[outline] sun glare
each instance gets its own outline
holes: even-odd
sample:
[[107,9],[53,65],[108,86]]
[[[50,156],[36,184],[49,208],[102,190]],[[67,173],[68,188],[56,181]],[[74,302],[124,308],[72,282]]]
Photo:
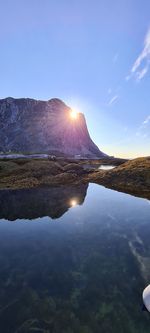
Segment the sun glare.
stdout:
[[70,114],[71,118],[75,120],[75,118],[76,120],[78,116],[78,112],[74,110],[72,110]]
[[70,203],[71,207],[75,207],[77,204],[77,200],[74,199],[70,201]]

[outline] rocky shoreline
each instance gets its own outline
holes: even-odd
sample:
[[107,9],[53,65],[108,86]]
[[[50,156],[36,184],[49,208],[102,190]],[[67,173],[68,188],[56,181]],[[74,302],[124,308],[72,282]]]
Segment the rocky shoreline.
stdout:
[[[150,199],[150,157],[146,157],[144,158],[140,158],[129,161],[121,159],[110,158],[97,160],[83,160],[59,159],[53,161],[46,158],[40,159],[27,158],[25,159],[4,159],[0,160],[0,190],[8,189],[12,190],[21,189],[37,188],[45,186],[54,186],[74,184],[75,185],[93,183],[99,184],[109,188],[128,193],[145,198]],[[116,167],[111,170],[100,170],[97,168],[101,165],[113,165]]]
[[89,176],[89,180],[94,183],[103,185],[108,188],[123,192],[140,197],[147,198],[145,199],[150,199],[150,157],[145,157],[143,158],[139,158],[132,160],[128,161],[113,169],[105,172],[93,172],[93,174]]

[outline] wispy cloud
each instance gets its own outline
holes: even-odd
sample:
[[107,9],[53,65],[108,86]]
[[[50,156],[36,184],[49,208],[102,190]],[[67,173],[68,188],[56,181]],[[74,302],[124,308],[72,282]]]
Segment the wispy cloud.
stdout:
[[116,102],[118,100],[119,96],[117,95],[116,95],[112,97],[108,103],[108,106],[110,106]]
[[143,125],[148,125],[146,124],[150,123],[150,115],[143,121]]
[[124,127],[123,129],[125,133],[128,131],[128,127]]
[[112,89],[110,87],[108,90],[108,91],[109,96],[112,92]]
[[116,53],[113,58],[114,59],[112,59],[114,64],[118,61],[119,55],[120,54]]
[[149,64],[144,67],[144,68],[137,72],[137,81],[139,81],[145,76],[148,71],[149,67]]
[[149,114],[146,118],[137,129],[136,134],[137,137],[150,138],[150,133],[149,129],[150,129],[149,127],[150,123],[150,116]]
[[129,81],[131,77],[131,75],[127,75],[125,78],[126,81]]
[[134,63],[131,69],[130,74],[126,76],[126,80],[128,81],[133,75],[135,77],[137,81],[140,81],[145,76],[149,69],[150,65],[150,29],[149,29],[145,37],[143,50],[142,51],[137,58]]

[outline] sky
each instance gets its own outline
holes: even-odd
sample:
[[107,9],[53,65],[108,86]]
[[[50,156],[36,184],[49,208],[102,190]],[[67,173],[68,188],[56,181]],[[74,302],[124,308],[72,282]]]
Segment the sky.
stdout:
[[26,97],[47,100],[56,97],[61,99],[73,109],[84,113],[91,137],[101,150],[110,155],[130,158],[150,155],[150,0],[39,0],[0,0],[0,99],[10,96],[19,98]]

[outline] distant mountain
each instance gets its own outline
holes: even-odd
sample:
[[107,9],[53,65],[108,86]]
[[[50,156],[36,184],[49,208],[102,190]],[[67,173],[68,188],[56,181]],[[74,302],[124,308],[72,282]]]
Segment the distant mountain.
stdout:
[[107,156],[101,152],[91,139],[87,127],[85,117],[81,112],[78,115],[76,120],[71,117],[71,109],[62,101],[56,98],[46,101],[42,101],[26,98],[16,99],[9,97],[8,98],[0,100],[0,152],[9,153],[7,152],[38,153],[47,153],[57,155],[66,155],[68,156],[79,155],[90,158],[95,157],[102,157]]

